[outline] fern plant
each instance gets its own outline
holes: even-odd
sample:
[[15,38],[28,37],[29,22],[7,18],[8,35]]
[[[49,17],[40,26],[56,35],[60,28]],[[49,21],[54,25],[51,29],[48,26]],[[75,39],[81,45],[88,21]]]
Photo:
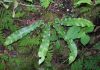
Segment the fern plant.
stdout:
[[[7,38],[4,44],[5,46],[9,46],[10,45],[16,41],[17,41],[22,38],[26,35],[33,31],[34,30],[36,30],[36,28],[42,27],[43,35],[42,33],[43,38],[41,43],[40,46],[38,53],[38,55],[40,58],[38,63],[41,64],[43,63],[45,59],[50,45],[52,41],[50,40],[52,36],[51,37],[51,33],[50,33],[52,29],[50,28],[53,27],[57,33],[58,35],[58,37],[63,38],[67,43],[67,45],[70,51],[69,57],[68,60],[69,58],[69,63],[72,63],[75,59],[77,56],[77,46],[74,41],[75,39],[80,38],[82,44],[85,45],[89,42],[90,38],[87,34],[88,33],[92,31],[93,31],[94,25],[88,20],[81,18],[69,18],[65,17],[61,19],[56,18],[54,22],[53,23],[51,22],[46,23],[42,20],[39,20],[33,24],[32,24],[21,29],[13,33],[9,36]],[[56,40],[58,40],[57,38]],[[65,28],[66,27],[68,28]]]

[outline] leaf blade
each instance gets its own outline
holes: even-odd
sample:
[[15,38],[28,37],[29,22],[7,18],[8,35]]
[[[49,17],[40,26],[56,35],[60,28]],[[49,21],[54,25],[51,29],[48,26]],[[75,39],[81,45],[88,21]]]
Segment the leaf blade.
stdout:
[[18,40],[21,39],[21,38],[29,33],[34,30],[42,24],[44,23],[40,20],[41,21],[38,21],[34,24],[32,24],[17,31],[16,31],[9,36],[7,38],[4,44],[5,46],[9,45]]
[[68,42],[68,47],[70,50],[69,59],[68,57],[69,61],[69,65],[70,64],[76,59],[77,55],[77,47],[73,40],[66,41]]
[[90,21],[86,19],[80,18],[67,18],[65,17],[61,19],[62,23],[61,21],[61,25],[70,26],[74,26],[87,27],[94,27],[93,23]]
[[84,33],[83,33],[81,37],[81,42],[84,46],[89,43],[90,39],[90,37]]
[[50,39],[50,26],[48,25],[46,25],[44,29],[43,37],[42,42],[39,49],[38,54],[38,55],[40,58],[38,63],[40,64],[44,62],[45,58],[46,55],[49,47]]
[[70,27],[65,36],[65,39],[69,40],[72,39],[72,40],[77,38],[80,30],[81,30],[80,27],[73,26],[71,27]]
[[85,3],[91,5],[92,5],[92,1],[90,0],[80,0],[76,2],[75,5],[76,7],[82,5],[80,4]]

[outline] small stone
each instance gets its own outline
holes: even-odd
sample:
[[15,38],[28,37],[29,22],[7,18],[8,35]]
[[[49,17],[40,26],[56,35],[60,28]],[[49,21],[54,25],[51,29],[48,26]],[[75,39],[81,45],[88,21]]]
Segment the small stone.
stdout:
[[70,11],[68,8],[67,11]]

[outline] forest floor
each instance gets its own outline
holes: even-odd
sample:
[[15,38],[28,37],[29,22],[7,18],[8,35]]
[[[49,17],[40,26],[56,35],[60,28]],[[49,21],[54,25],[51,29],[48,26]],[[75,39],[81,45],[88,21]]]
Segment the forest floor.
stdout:
[[[39,5],[38,7],[38,2],[36,2],[37,6],[37,11],[33,12],[34,11],[28,10],[26,9],[26,5],[25,7],[22,3],[18,10],[24,14],[24,17],[22,14],[22,17],[15,17],[12,21],[14,24],[16,28],[15,30],[16,30],[23,27],[27,26],[40,19],[46,20],[44,21],[46,22],[49,20],[47,19],[51,20],[55,17],[59,17],[60,18],[64,16],[64,15],[68,15],[72,17],[71,13],[72,14],[74,14],[76,18],[77,17],[84,17],[83,13],[81,16],[80,14],[77,10],[73,8],[72,4],[69,0],[69,2],[67,2],[63,0],[55,0],[55,2],[49,6],[48,10],[43,10]],[[84,46],[78,41],[76,41],[76,42],[78,46],[78,56],[75,62],[80,60],[80,61],[84,60],[84,62],[83,66],[85,67],[85,63],[89,64],[89,61],[86,60],[89,60],[89,58],[93,58],[94,60],[98,60],[92,57],[95,57],[100,56],[100,50],[94,48],[95,44],[99,43],[99,47],[100,45],[100,17],[97,16],[97,15],[93,18],[92,18],[87,15],[86,17],[87,17],[94,23],[95,27],[94,31],[88,34],[92,37],[91,38],[90,43],[85,46]],[[19,67],[19,69],[20,70],[23,69],[26,70],[37,70],[38,65],[36,64],[36,65],[31,62],[32,61],[36,63],[36,62],[38,58],[37,57],[37,51],[35,51],[39,49],[35,49],[38,47],[33,47],[29,48],[31,47],[22,48],[24,47],[18,48],[19,44],[15,43],[14,46],[15,46],[13,51],[9,51],[8,49],[4,48],[3,44],[1,42],[0,47],[0,56],[1,56],[5,53],[9,55],[12,59],[12,57],[16,57],[17,55],[18,59],[21,59],[22,63],[19,64],[22,66],[23,65],[24,67],[23,68],[21,67],[21,69],[20,69],[20,67],[20,66],[16,66],[16,63],[15,66],[18,67]],[[54,67],[55,70],[70,70],[70,67],[73,67],[74,63],[73,65],[69,65],[68,62],[67,58],[68,54],[69,51],[65,51],[69,49],[65,47],[61,47],[63,48],[59,50],[54,49],[53,55],[52,57],[51,66]],[[0,31],[1,32],[2,32],[5,38],[4,39],[10,34],[15,31],[12,30],[12,31],[8,29],[7,30],[7,26],[1,23],[0,24],[0,25],[5,26],[3,30]],[[5,70],[9,70],[6,68],[10,68],[9,65],[10,64],[9,62],[5,63],[7,62],[3,63],[6,64]],[[65,42],[63,41],[61,41],[61,46],[65,46]],[[95,64],[97,64],[99,68],[100,66],[100,61],[99,61]],[[4,17],[4,19],[7,15],[7,14],[3,16],[0,15],[0,18]],[[0,14],[4,13],[3,12],[1,7],[0,10]],[[33,32],[33,34],[38,34],[37,32]],[[14,67],[14,63],[11,63],[13,65],[10,67]],[[64,6],[64,8],[63,8],[61,4],[65,5]],[[45,14],[45,13],[49,13],[49,15],[46,15]],[[7,19],[6,19],[2,22],[6,22]],[[32,63],[35,66],[33,67],[32,68]],[[43,66],[42,65],[40,69],[43,69],[41,68],[45,66]],[[29,66],[28,68],[27,68],[24,66]],[[90,12],[89,15],[92,15]],[[89,69],[92,70],[96,70],[94,69]],[[14,70],[18,70],[17,68]],[[24,64],[23,63],[26,63],[26,65]],[[68,5],[65,4],[67,3]],[[99,13],[100,15],[100,10]],[[49,16],[49,18],[47,17]],[[8,25],[10,25],[9,23]],[[52,68],[50,69],[52,70]],[[8,20],[9,22],[9,19]],[[22,50],[23,49],[25,50]],[[90,59],[91,60],[93,59]]]

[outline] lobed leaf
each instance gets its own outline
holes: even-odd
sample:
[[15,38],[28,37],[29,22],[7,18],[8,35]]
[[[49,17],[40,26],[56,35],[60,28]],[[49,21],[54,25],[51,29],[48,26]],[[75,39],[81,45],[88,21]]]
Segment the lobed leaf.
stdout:
[[40,20],[41,21],[38,21],[35,23],[21,29],[13,33],[9,36],[7,38],[4,44],[6,46],[11,44],[16,41],[20,39],[29,33],[34,30],[42,24],[44,23]]
[[82,33],[81,38],[81,40],[80,40],[83,45],[89,44],[87,43],[90,41],[90,37],[84,33]]
[[39,63],[39,64],[43,63],[45,59],[45,57],[48,51],[50,40],[50,26],[49,25],[45,25],[43,36],[42,42],[39,49],[38,54],[39,58],[40,56]]
[[94,27],[94,26],[91,21],[81,18],[64,18],[60,20],[62,21],[61,25],[70,26],[74,26],[87,27]]
[[81,42],[84,46],[89,43],[90,39],[90,38],[86,33],[86,32],[81,30],[78,35],[78,39],[79,37]]
[[70,64],[76,59],[77,55],[77,47],[73,40],[67,40],[68,44],[68,48],[70,49],[69,60],[69,64]]
[[75,4],[75,6],[78,6],[82,4],[82,3],[86,3],[87,4],[92,5],[92,1],[90,0],[78,0]]

